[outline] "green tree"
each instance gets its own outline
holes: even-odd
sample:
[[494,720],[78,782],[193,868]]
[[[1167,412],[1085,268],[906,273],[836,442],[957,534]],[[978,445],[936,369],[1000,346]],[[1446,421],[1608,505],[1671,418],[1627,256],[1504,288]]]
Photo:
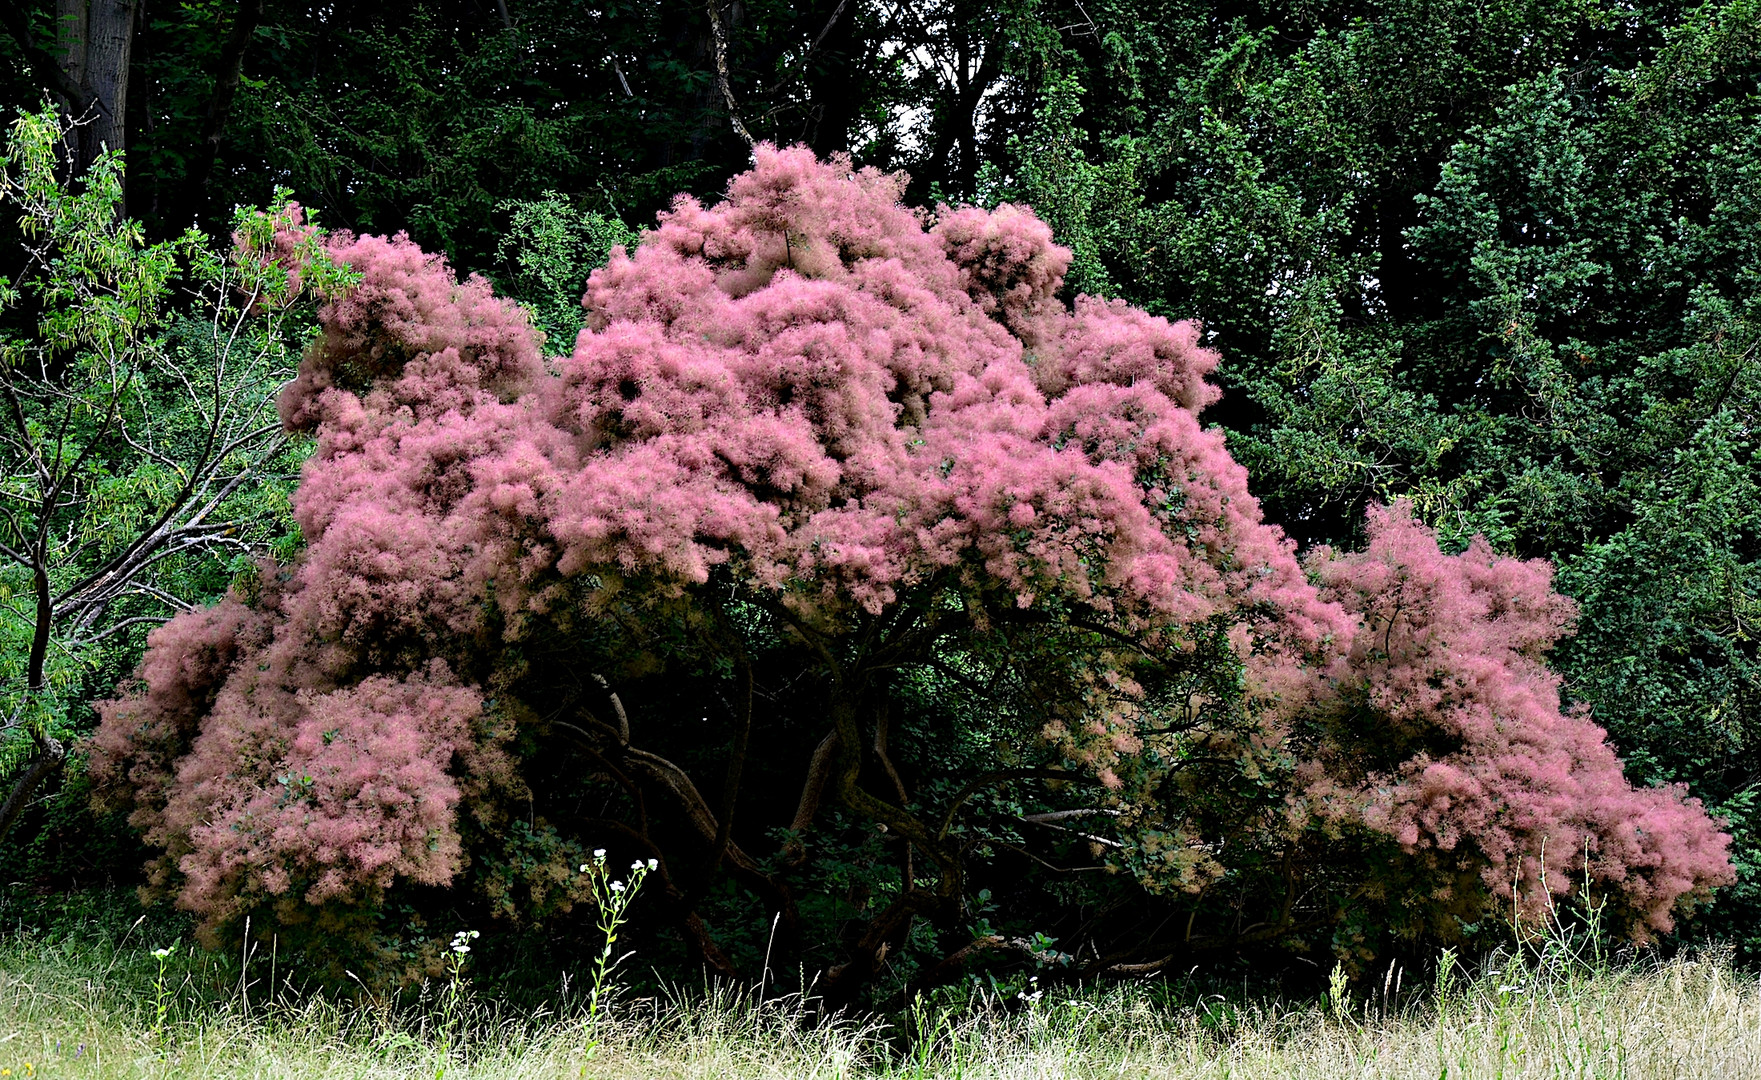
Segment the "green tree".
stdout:
[[[1364,503],[1405,496],[1456,545],[1481,532],[1503,550],[1561,561],[1563,587],[1581,601],[1581,634],[1557,658],[1570,694],[1591,708],[1647,783],[1683,782],[1731,817],[1744,867],[1758,866],[1749,809],[1761,774],[1752,617],[1757,501],[1750,478],[1761,301],[1760,6],[1738,0],[1701,6],[1641,5],[1621,17],[1592,5],[1355,4],[1304,12],[1240,11],[1230,20],[1193,23],[1194,9],[1114,8],[1094,40],[1068,39],[1054,66],[1082,83],[1080,131],[1047,114],[1014,141],[1023,175],[1033,166],[1026,149],[1058,139],[1098,156],[1127,136],[1153,151],[1134,163],[1136,199],[1087,195],[1080,172],[1049,194],[1050,205],[1078,207],[1062,234],[1079,247],[1090,236],[1119,294],[1163,312],[1201,317],[1223,353],[1229,396],[1206,416],[1223,425],[1272,517],[1301,539],[1349,543]],[[1756,892],[1752,877],[1719,904],[1714,930],[1746,933]]]
[[303,294],[323,293],[341,280],[322,259],[298,279],[267,258],[276,223],[273,215],[241,211],[234,255],[217,254],[199,232],[157,244],[144,243],[139,224],[117,214],[123,184],[121,155],[101,153],[75,192],[56,177],[67,130],[52,109],[18,116],[8,139],[0,196],[23,243],[23,269],[0,283],[6,321],[0,331],[0,714],[0,774],[11,782],[0,812],[0,837],[12,828],[39,785],[67,761],[69,738],[81,730],[86,696],[113,649],[139,644],[140,632],[218,591],[287,528],[284,504],[297,449],[275,415],[273,394],[294,368]]
[[585,313],[581,302],[589,272],[606,262],[615,246],[633,248],[640,236],[614,216],[578,208],[574,201],[552,190],[533,200],[509,200],[500,207],[508,216],[507,231],[497,246],[494,279],[506,294],[520,298],[532,310],[534,323],[545,335],[547,348],[554,352],[568,352],[584,322]]

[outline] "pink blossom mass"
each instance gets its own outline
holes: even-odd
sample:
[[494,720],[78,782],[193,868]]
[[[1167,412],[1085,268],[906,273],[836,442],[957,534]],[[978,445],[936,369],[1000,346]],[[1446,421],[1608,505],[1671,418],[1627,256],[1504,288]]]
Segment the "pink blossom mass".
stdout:
[[[358,287],[322,310],[322,330],[279,402],[285,424],[314,438],[293,505],[306,546],[288,566],[268,566],[217,607],[181,616],[154,633],[139,675],[104,706],[90,766],[100,788],[162,851],[154,884],[216,932],[255,908],[357,910],[398,884],[446,885],[522,796],[522,649],[542,635],[588,635],[616,596],[659,610],[715,584],[826,642],[943,596],[977,627],[1078,618],[1132,648],[1186,656],[1215,631],[1235,665],[1251,735],[1212,743],[1259,761],[1283,786],[1268,836],[1370,836],[1436,876],[1529,906],[1584,885],[1616,899],[1638,937],[1670,929],[1676,914],[1731,878],[1724,834],[1678,789],[1634,789],[1590,716],[1566,709],[1543,654],[1572,624],[1545,564],[1500,558],[1482,542],[1449,556],[1405,507],[1373,512],[1365,553],[1297,552],[1262,516],[1245,471],[1199,414],[1219,397],[1199,328],[1099,298],[1062,295],[1070,254],[1026,207],[916,211],[902,205],[902,178],[763,145],[713,206],[681,196],[633,251],[618,249],[586,285],[587,326],[574,342],[543,342],[521,308],[402,237],[332,235],[329,252],[362,276]],[[1174,836],[1179,812],[1149,774],[1156,704],[1129,660],[1098,654],[1068,706],[1037,728],[1048,752],[1098,780],[1099,799]],[[1130,869],[1187,890],[1218,877],[1195,830]]]

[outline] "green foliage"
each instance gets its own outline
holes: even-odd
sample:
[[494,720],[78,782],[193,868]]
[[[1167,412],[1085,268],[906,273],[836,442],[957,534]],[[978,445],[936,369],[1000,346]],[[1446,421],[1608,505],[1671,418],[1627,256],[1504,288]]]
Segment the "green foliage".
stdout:
[[[274,11],[252,51],[221,155],[235,168],[214,178],[211,215],[230,202],[261,203],[273,177],[338,226],[366,232],[408,232],[429,250],[443,251],[468,270],[499,271],[498,247],[509,201],[543,202],[552,190],[610,198],[613,215],[637,212],[645,219],[685,186],[726,178],[715,159],[724,151],[708,138],[703,72],[692,70],[695,39],[677,36],[681,20],[701,17],[701,7],[620,3],[591,10],[560,0],[511,3],[512,28],[481,7],[428,0],[415,4],[291,5]],[[201,66],[199,41],[214,35],[214,22],[188,9],[166,19],[153,72],[168,85],[186,84]],[[165,139],[143,130],[163,171],[141,179],[175,205],[182,141],[168,130]],[[197,95],[166,120],[201,115],[206,102]]]
[[223,255],[194,229],[171,241],[147,242],[140,224],[119,214],[124,174],[120,155],[107,154],[74,186],[57,174],[66,130],[52,109],[18,115],[8,138],[0,199],[24,255],[20,272],[0,280],[0,392],[6,410],[0,444],[0,774],[9,790],[31,761],[65,754],[64,742],[88,730],[90,699],[132,668],[147,628],[193,603],[219,598],[234,578],[291,533],[286,501],[303,448],[279,431],[272,394],[290,374],[311,313],[300,298],[341,289],[350,279],[320,257],[296,277],[272,249],[276,225],[270,214],[243,209],[234,219],[236,253]]
[[258,147],[277,174],[290,177],[305,198],[357,228],[369,230],[407,229],[447,250],[484,250],[497,197],[516,175],[547,176],[573,169],[581,144],[578,117],[548,115],[506,92],[522,80],[520,42],[511,35],[491,34],[469,43],[454,37],[444,17],[419,6],[404,19],[367,18],[343,27],[326,27],[322,19],[291,29],[296,36],[336,33],[346,56],[375,59],[345,72],[277,72],[247,87],[240,100],[236,129]]
[[[1046,62],[1070,106],[1021,119],[1007,146],[1025,171],[1043,145],[1144,147],[1129,196],[1096,189],[1090,174],[1068,168],[1041,194],[1067,244],[1093,247],[1122,296],[1159,311],[1204,319],[1233,392],[1213,411],[1273,517],[1300,539],[1349,544],[1364,504],[1404,496],[1455,545],[1483,532],[1502,551],[1560,559],[1562,586],[1582,603],[1581,633],[1557,656],[1571,694],[1605,726],[1641,781],[1682,782],[1729,816],[1740,845],[1751,844],[1750,807],[1761,770],[1754,620],[1757,498],[1752,479],[1761,296],[1761,65],[1756,62],[1761,9],[1742,0],[1688,10],[1645,4],[1621,19],[1595,5],[1410,4],[1256,13],[1206,25],[1201,7],[1132,5],[1096,17],[1110,33]],[[1706,922],[1707,931],[1752,942],[1754,880],[1746,875]]]
[[991,162],[980,168],[978,201],[991,206],[1007,201],[1031,206],[1073,253],[1066,289],[1072,295],[1112,296],[1118,292],[1100,255],[1104,249],[1119,243],[1142,203],[1139,172],[1144,156],[1136,137],[1127,134],[1109,140],[1100,164],[1090,160],[1080,126],[1082,86],[1068,71],[1054,70],[1047,74],[1031,128],[1011,139],[1009,149],[1017,170],[1007,177]]
[[507,227],[496,249],[498,290],[522,300],[532,311],[534,324],[545,334],[548,352],[568,352],[584,322],[585,314],[581,301],[589,271],[607,262],[614,247],[632,248],[641,236],[613,216],[579,208],[559,192],[547,191],[538,199],[505,201],[497,208],[509,215]]
[[1752,920],[1756,863],[1761,861],[1754,837],[1757,758],[1761,751],[1761,659],[1757,655],[1756,627],[1761,611],[1761,501],[1748,424],[1722,410],[1693,435],[1652,486],[1635,498],[1635,522],[1567,565],[1561,585],[1578,595],[1584,608],[1577,638],[1567,644],[1562,661],[1573,676],[1573,689],[1627,752],[1628,773],[1651,783],[1686,781],[1732,823],[1744,885],[1718,902],[1705,930],[1735,939],[1749,956],[1761,953]]

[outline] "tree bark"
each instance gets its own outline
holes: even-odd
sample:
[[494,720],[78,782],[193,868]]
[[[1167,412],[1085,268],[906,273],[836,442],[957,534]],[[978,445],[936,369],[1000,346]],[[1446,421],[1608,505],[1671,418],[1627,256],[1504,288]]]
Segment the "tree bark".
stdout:
[[715,836],[709,873],[712,877],[720,867],[731,839],[731,828],[751,732],[753,708],[754,680],[750,665],[743,658],[738,665],[741,678],[741,694],[740,715],[733,745],[730,751],[724,785],[721,813]]
[[838,737],[835,731],[826,736],[817,746],[810,759],[808,771],[796,812],[790,826],[791,831],[798,834],[803,833],[811,826],[820,806],[825,785],[839,749]]
[[708,0],[707,7],[713,40],[714,58],[717,81],[727,112],[732,130],[750,147],[756,145],[756,140],[742,120],[732,91],[727,54],[727,35],[724,29],[720,11],[720,0]]
[[29,13],[18,3],[0,3],[0,24],[15,41],[29,66],[34,77],[54,95],[68,105],[71,112],[83,113],[89,104],[79,83],[69,77],[54,54],[44,46],[32,30]]
[[[55,52],[64,78],[53,85],[62,106],[77,124],[69,150],[75,177],[86,172],[104,150],[121,151],[126,150],[126,99],[138,0],[55,0]],[[71,86],[78,89],[77,96],[66,92]]]

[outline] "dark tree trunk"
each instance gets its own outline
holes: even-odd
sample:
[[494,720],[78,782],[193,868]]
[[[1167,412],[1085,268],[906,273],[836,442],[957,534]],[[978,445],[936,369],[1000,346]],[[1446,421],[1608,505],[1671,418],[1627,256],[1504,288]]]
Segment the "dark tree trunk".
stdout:
[[861,112],[869,89],[866,77],[853,78],[857,52],[866,46],[856,36],[856,13],[849,10],[849,0],[840,0],[832,5],[826,28],[818,39],[816,56],[811,56],[804,75],[812,110],[801,135],[820,156],[850,150],[850,134]]
[[[52,636],[55,610],[48,571],[47,526],[42,526],[29,553],[32,559],[33,593],[36,605],[31,646],[27,657],[26,690],[28,697],[35,698],[47,693],[46,662]],[[38,750],[15,780],[11,791],[0,806],[0,840],[4,839],[19,819],[39,785],[63,766],[67,752],[62,743],[45,730],[32,730],[32,736]],[[44,505],[52,504],[55,497],[52,493]]]
[[14,781],[11,789],[0,807],[0,840],[4,840],[30,803],[32,797],[42,783],[57,772],[66,761],[66,747],[52,736],[44,735],[38,739],[39,750],[26,764]]
[[[55,53],[66,82],[58,90],[63,106],[78,124],[69,150],[75,175],[85,172],[104,150],[126,150],[126,96],[138,0],[55,0]],[[78,87],[79,97],[73,97],[66,92],[66,86]]]
[[245,52],[262,18],[264,0],[240,0],[220,55],[205,123],[203,141],[192,164],[186,184],[186,196],[192,201],[191,216],[198,214],[206,202],[206,192],[229,115],[241,81]]

